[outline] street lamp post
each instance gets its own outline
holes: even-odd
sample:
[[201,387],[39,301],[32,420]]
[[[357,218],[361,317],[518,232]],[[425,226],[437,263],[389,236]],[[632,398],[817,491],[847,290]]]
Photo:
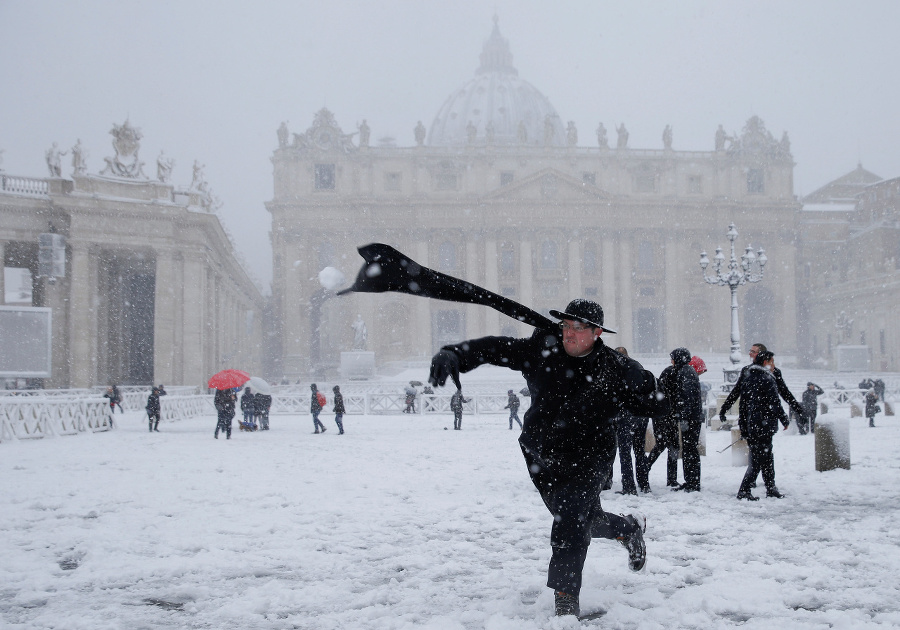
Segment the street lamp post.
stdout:
[[740,371],[738,365],[741,361],[740,336],[738,318],[737,287],[748,282],[755,283],[762,279],[767,259],[764,249],[760,248],[755,254],[748,244],[739,264],[735,254],[735,241],[738,234],[735,225],[731,222],[727,236],[731,244],[731,253],[727,268],[723,269],[725,258],[721,247],[716,248],[714,267],[715,275],[708,275],[706,271],[710,261],[705,251],[701,252],[700,263],[704,280],[709,284],[729,287],[731,294],[731,348],[730,355],[731,367],[724,369],[725,384],[723,389],[730,391],[736,382]]

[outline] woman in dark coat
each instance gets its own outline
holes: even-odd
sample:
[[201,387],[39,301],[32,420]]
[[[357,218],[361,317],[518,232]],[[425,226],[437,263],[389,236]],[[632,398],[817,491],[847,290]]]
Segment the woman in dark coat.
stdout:
[[751,489],[761,471],[767,492],[767,497],[783,498],[775,484],[775,476],[772,437],[777,433],[779,421],[786,429],[790,424],[782,407],[776,382],[772,372],[774,365],[774,354],[768,351],[764,351],[757,354],[742,383],[740,394],[741,420],[739,424],[742,438],[746,440],[750,451],[749,464],[740,486],[737,498],[755,501],[759,499],[751,494]]

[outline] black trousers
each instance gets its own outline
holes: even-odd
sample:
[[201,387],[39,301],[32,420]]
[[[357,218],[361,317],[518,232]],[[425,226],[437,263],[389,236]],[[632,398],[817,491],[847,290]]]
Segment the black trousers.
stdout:
[[[634,471],[637,468],[637,478],[643,488],[646,484],[649,469],[645,452],[645,437],[649,419],[645,417],[629,416],[620,416],[617,420],[617,439],[623,491],[628,492],[633,492],[637,490]],[[634,466],[632,462],[632,452],[634,459]]]
[[611,439],[609,445],[596,455],[579,462],[579,466],[555,472],[546,466],[544,461],[523,449],[530,476],[554,519],[551,531],[552,554],[548,569],[547,587],[577,596],[580,592],[583,568],[591,538],[617,539],[630,535],[636,528],[622,516],[604,512],[600,502],[600,489],[602,482],[601,465],[615,457],[615,445]]
[[[662,420],[658,422],[665,423],[658,426],[655,425],[654,434],[656,438],[656,443],[647,458],[647,473],[664,450],[668,449],[667,460],[667,486],[673,486],[677,485],[677,465],[679,445],[678,444],[678,429],[667,420]],[[643,482],[639,477],[638,482]]]
[[767,491],[776,490],[773,450],[772,443],[772,436],[755,438],[747,440],[749,451],[749,464],[746,471],[739,489],[740,494],[750,492],[760,472],[762,472],[763,481]]
[[458,411],[454,411],[454,430],[461,430],[462,414],[462,410]]
[[685,487],[694,489],[699,491],[701,478],[701,461],[699,453],[699,441],[701,430],[701,423],[691,423],[686,431],[682,431],[682,463]]
[[226,433],[227,437],[230,438],[232,429],[232,421],[233,415],[230,416],[223,412],[219,412],[218,417],[217,426],[214,435],[218,436],[220,430]]

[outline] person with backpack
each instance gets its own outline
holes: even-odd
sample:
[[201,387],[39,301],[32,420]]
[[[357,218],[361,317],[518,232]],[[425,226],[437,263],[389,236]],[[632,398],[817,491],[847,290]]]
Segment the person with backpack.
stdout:
[[311,389],[311,412],[314,422],[315,434],[324,433],[327,429],[319,419],[319,415],[321,411],[325,406],[327,402],[324,395],[317,390],[317,385],[313,382],[310,387]]
[[342,419],[345,412],[345,408],[342,394],[341,394],[339,386],[335,385],[333,388],[334,396],[334,404],[333,411],[335,414],[335,421],[339,431],[339,435],[343,435],[344,431]]

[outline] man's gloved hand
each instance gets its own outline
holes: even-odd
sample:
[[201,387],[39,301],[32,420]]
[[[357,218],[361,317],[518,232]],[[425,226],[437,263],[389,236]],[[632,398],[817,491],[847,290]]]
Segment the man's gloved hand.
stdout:
[[459,374],[459,358],[454,352],[446,350],[440,350],[432,359],[428,382],[434,386],[444,386],[448,378],[451,378],[457,389],[461,389]]
[[720,421],[722,424],[726,424],[727,422],[726,416],[724,413],[720,413],[719,415]]

